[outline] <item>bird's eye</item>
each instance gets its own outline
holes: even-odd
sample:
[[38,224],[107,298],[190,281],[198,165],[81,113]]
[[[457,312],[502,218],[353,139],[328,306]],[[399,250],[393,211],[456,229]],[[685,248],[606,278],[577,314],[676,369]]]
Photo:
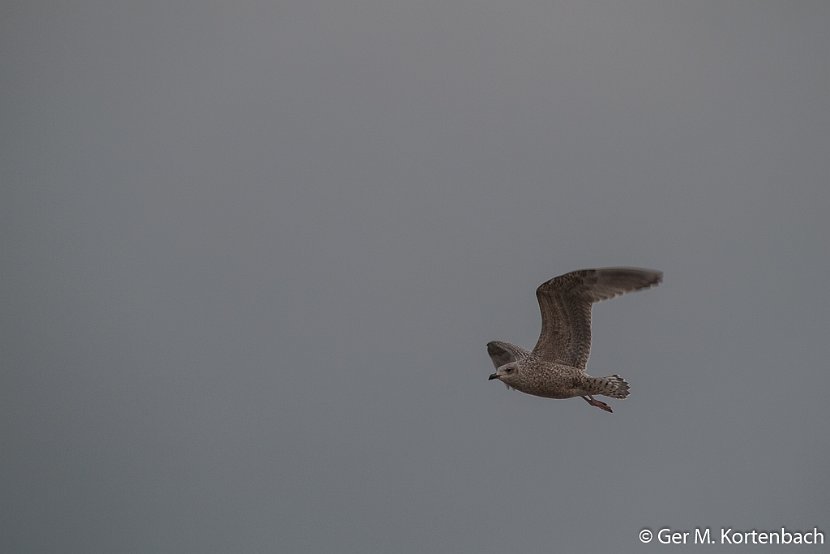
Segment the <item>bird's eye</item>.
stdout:
[[508,369],[507,367],[505,371],[508,373],[510,373],[514,371],[514,368],[513,367],[509,367]]

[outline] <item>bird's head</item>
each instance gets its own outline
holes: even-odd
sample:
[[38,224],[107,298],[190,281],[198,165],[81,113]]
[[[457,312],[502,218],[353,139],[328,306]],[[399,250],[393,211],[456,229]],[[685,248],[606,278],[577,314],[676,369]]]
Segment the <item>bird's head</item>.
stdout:
[[513,387],[515,388],[515,384],[520,380],[519,373],[520,372],[518,363],[514,361],[503,365],[497,368],[496,372],[490,375],[488,379],[492,380],[496,379],[502,381],[508,388]]

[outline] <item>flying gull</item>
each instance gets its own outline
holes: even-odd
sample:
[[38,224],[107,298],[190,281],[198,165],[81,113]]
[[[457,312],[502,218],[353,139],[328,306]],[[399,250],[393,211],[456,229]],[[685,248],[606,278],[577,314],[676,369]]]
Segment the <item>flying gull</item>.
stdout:
[[586,373],[591,341],[591,308],[593,303],[626,293],[658,285],[662,279],[662,272],[648,269],[614,267],[608,268],[577,270],[554,278],[540,285],[536,291],[542,317],[542,326],[539,338],[532,352],[507,342],[495,341],[487,343],[487,351],[497,371],[488,378],[500,380],[507,386],[528,394],[557,399],[580,397],[593,406],[612,413],[611,406],[593,397],[599,395],[623,399],[629,395],[629,384],[617,374],[605,377],[592,377]]

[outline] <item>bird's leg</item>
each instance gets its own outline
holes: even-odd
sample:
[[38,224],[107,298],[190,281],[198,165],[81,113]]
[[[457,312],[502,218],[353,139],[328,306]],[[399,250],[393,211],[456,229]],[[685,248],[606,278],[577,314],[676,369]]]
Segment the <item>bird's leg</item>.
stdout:
[[582,398],[591,405],[601,409],[610,413],[613,413],[613,411],[609,405],[601,401],[595,399],[590,395],[580,397]]

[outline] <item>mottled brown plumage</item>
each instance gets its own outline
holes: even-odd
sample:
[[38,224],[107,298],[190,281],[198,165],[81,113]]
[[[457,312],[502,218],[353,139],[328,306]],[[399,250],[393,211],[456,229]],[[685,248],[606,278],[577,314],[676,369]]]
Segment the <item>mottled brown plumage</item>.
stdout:
[[662,281],[662,272],[646,269],[618,267],[574,271],[551,279],[538,287],[536,293],[542,316],[542,326],[539,338],[532,352],[507,342],[493,341],[487,344],[487,349],[496,370],[489,378],[501,380],[509,387],[533,395],[558,399],[580,396],[590,404],[609,412],[611,408],[604,402],[594,399],[592,395],[602,395],[617,398],[626,398],[629,393],[629,384],[618,375],[596,378],[585,373],[591,345],[591,308],[593,303],[625,293],[655,286]]

